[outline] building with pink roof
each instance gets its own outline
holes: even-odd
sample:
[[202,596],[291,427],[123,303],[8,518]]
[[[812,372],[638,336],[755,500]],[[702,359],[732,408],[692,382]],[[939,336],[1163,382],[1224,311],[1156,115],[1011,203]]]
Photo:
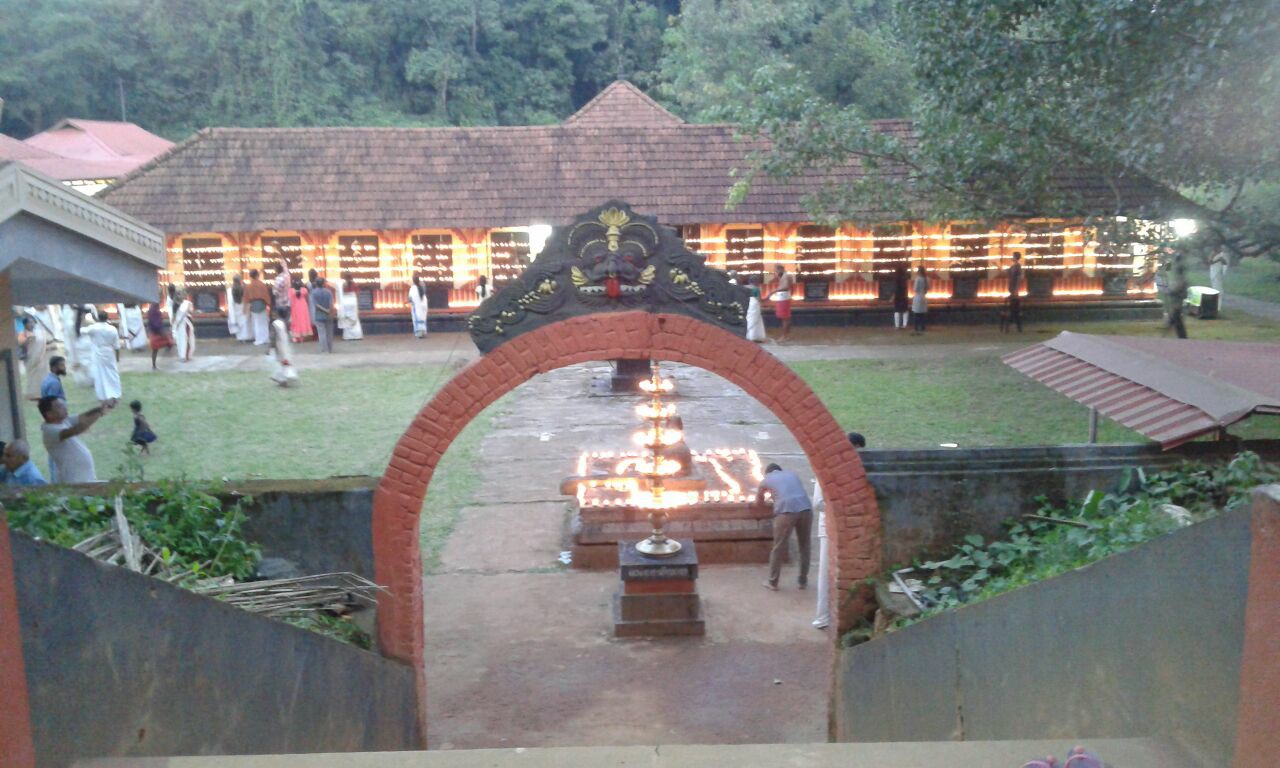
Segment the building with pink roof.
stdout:
[[48,129],[23,141],[0,135],[0,159],[20,162],[87,194],[95,194],[114,180],[131,172],[172,148],[173,143],[132,123],[67,118]]

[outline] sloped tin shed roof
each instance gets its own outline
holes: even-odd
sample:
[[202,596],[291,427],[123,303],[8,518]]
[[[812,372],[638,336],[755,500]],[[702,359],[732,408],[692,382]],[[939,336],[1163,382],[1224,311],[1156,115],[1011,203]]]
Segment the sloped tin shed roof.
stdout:
[[1152,439],[1168,449],[1256,414],[1280,414],[1280,344],[1267,344],[1119,336],[1099,336],[1066,332],[1053,339],[1003,356],[1005,363],[1051,388]]

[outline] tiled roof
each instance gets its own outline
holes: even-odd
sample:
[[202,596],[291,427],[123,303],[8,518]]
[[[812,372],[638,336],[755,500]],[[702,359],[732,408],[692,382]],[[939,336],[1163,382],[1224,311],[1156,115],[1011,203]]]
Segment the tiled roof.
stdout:
[[66,159],[57,172],[48,172],[61,180],[120,177],[138,168],[174,146],[172,142],[151,133],[133,123],[75,119],[68,118],[61,121],[49,129],[28,138],[22,143]]
[[[615,83],[563,124],[547,126],[452,128],[380,128],[206,129],[102,193],[111,203],[168,232],[369,229],[520,226],[535,223],[559,224],[610,198],[621,199],[668,224],[727,222],[806,221],[802,197],[825,183],[859,178],[861,171],[856,161],[791,183],[761,178],[733,212],[724,206],[736,169],[746,168],[749,152],[766,147],[763,141],[739,139],[733,126],[686,124],[628,84]],[[1066,180],[1084,199],[1114,208],[1113,188],[1102,178],[1083,174]],[[1152,184],[1136,182],[1121,190],[1128,208],[1145,205],[1167,193]],[[881,121],[877,129],[913,138],[909,121]],[[882,169],[879,173],[902,175],[903,169]]]
[[601,127],[674,126],[684,124],[683,120],[664,108],[646,94],[627,81],[619,80],[609,85],[580,109],[564,121],[566,125]]
[[12,161],[20,163],[51,177],[63,181],[93,178],[112,178],[116,175],[112,169],[93,163],[63,157],[11,137],[0,134],[0,161]]

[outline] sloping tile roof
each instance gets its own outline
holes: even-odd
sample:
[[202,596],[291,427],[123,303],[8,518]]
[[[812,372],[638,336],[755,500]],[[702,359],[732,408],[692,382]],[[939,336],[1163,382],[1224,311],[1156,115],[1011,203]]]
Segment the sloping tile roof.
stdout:
[[100,164],[66,158],[0,133],[0,161],[13,161],[24,165],[61,181],[95,178],[113,178],[117,175],[114,170]]
[[664,108],[646,94],[627,81],[619,80],[609,85],[575,113],[563,121],[565,125],[604,127],[672,126],[684,124],[683,120]]
[[[734,126],[686,124],[630,85],[615,83],[563,124],[531,127],[206,129],[102,193],[111,203],[170,233],[209,231],[309,230],[519,226],[534,223],[560,224],[609,198],[621,199],[668,224],[728,222],[807,221],[801,198],[823,184],[853,180],[863,174],[855,161],[792,182],[758,179],[746,200],[732,211],[725,211],[726,194],[752,151],[768,148],[764,141],[736,138]],[[1098,176],[1063,177],[1086,200],[1113,210],[1113,188]],[[1120,190],[1129,209],[1147,205],[1167,194],[1154,184],[1137,181]],[[914,141],[910,121],[877,122],[877,129]],[[877,173],[902,176],[906,169],[883,168]],[[868,210],[868,219],[888,215]]]
[[66,159],[59,172],[50,174],[62,180],[122,177],[175,146],[172,142],[155,135],[132,123],[75,119],[68,118],[61,121],[49,129],[28,138],[22,143]]
[[1004,362],[1022,373],[1160,443],[1165,450],[1258,413],[1280,414],[1280,345],[1117,336],[1109,337],[1065,332],[1052,340],[1005,355]]

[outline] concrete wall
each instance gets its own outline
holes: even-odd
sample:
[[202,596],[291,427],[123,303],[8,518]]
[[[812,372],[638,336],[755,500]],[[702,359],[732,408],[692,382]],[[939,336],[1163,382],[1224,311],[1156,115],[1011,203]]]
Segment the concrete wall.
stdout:
[[39,766],[66,766],[76,757],[199,754],[234,754],[407,749],[420,747],[412,668],[319,635],[252,614],[66,550],[13,534],[12,547],[35,747]]
[[1280,616],[1280,484],[1255,489],[1252,526],[1252,545],[1238,716],[1236,750],[1234,768],[1272,768],[1280,751]]
[[1111,490],[1124,479],[1126,471],[1140,466],[1150,471],[1174,467],[1185,459],[1224,462],[1241,450],[1250,449],[1273,461],[1280,459],[1280,440],[1248,442],[1196,442],[1167,453],[1156,445],[1075,445],[1010,448],[890,451],[864,450],[859,452],[870,483],[875,488],[883,525],[883,555],[885,564],[909,564],[914,558],[939,554],[971,532],[990,537],[1001,533],[1004,521],[1038,509],[1037,496],[1043,495],[1058,504],[1083,498],[1090,490]]
[[254,501],[248,508],[249,520],[245,529],[246,537],[262,546],[264,557],[279,557],[296,564],[304,572],[310,574],[349,571],[372,580],[374,576],[372,541],[372,499],[377,477],[346,477],[320,480],[270,481],[238,482],[229,487],[229,491],[251,495]]
[[878,741],[981,740],[1163,736],[1177,741],[1209,765],[1229,765],[1234,741],[1250,552],[1250,515],[1245,509],[1161,538],[1093,565],[926,621],[841,652],[838,662],[835,721],[838,741]]

